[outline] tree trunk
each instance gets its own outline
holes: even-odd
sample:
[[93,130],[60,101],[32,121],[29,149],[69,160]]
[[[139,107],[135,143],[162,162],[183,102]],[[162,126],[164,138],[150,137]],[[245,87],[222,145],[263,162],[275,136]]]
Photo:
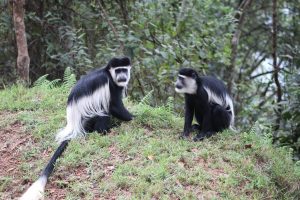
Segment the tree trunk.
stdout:
[[241,34],[241,30],[243,26],[245,17],[245,13],[246,11],[249,7],[252,2],[252,0],[245,0],[241,1],[238,9],[239,13],[237,13],[235,17],[237,22],[237,26],[232,38],[231,43],[231,53],[230,64],[225,72],[225,78],[227,82],[227,86],[230,93],[232,93],[233,82],[235,78],[236,77],[233,77],[235,73],[235,66],[237,54],[238,45],[240,36]]
[[279,80],[279,73],[280,69],[278,64],[277,63],[277,0],[273,0],[272,11],[272,54],[273,60],[274,76],[274,81],[277,88],[277,93],[276,91],[277,97],[278,108],[277,111],[277,118],[275,126],[275,130],[278,130],[280,126],[280,121],[282,109],[282,107],[280,104],[280,103],[282,99],[282,91],[281,86]]
[[30,60],[29,56],[28,51],[26,36],[24,20],[24,10],[25,0],[13,0],[13,14],[14,26],[15,30],[17,47],[18,51],[17,64],[17,70],[19,78],[24,84],[28,85],[29,83],[29,68]]

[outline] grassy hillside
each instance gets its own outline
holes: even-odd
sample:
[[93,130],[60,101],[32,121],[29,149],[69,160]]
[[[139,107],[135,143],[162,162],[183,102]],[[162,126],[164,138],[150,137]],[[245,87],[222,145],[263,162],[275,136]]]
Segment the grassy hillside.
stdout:
[[[254,126],[249,132],[234,133],[226,131],[202,142],[195,142],[177,139],[183,127],[183,119],[175,115],[168,106],[154,108],[142,103],[138,104],[127,102],[130,111],[137,115],[134,120],[115,128],[107,135],[91,134],[87,137],[72,141],[64,155],[59,161],[46,189],[46,199],[216,199],[298,199],[300,194],[300,166],[292,162],[287,149],[279,148],[273,148],[267,133],[257,133]],[[21,86],[15,86],[0,92],[0,199],[8,199],[17,197],[34,181],[50,158],[57,145],[54,140],[56,132],[65,125],[65,102],[70,88],[68,83],[58,87],[55,83],[43,80],[37,86],[27,90]]]

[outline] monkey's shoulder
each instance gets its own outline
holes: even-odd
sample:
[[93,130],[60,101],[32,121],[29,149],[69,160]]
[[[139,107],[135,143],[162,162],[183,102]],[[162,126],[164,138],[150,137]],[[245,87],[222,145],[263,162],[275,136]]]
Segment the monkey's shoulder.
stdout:
[[228,94],[228,92],[225,85],[222,81],[215,77],[211,76],[203,76],[201,77],[200,77],[202,85],[207,89],[218,95],[223,96],[227,94]]

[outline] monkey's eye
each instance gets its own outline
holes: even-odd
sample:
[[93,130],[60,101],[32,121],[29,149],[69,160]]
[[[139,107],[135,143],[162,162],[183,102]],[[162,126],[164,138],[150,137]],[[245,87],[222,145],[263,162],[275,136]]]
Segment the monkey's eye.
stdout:
[[122,69],[120,70],[124,73],[127,73],[128,69],[124,68],[126,69]]
[[116,69],[115,71],[117,74],[122,72],[122,69]]

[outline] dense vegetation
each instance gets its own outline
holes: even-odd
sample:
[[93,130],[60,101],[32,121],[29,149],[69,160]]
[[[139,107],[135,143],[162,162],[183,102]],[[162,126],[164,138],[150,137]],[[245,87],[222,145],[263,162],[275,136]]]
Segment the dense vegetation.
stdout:
[[[133,100],[140,100],[151,91],[152,97],[149,101],[150,105],[163,105],[169,102],[173,103],[172,110],[182,111],[182,98],[175,94],[173,86],[174,78],[178,69],[182,66],[193,67],[203,74],[213,74],[226,82],[235,101],[237,116],[237,121],[236,125],[239,130],[249,130],[255,123],[259,132],[272,132],[273,137],[272,144],[288,146],[294,150],[294,159],[298,161],[300,153],[300,19],[300,0],[289,1],[277,0],[254,1],[250,0],[233,1],[209,0],[156,0],[118,0],[110,1],[96,0],[90,1],[68,0],[49,0],[45,1],[25,1],[25,19],[26,33],[30,62],[30,79],[32,84],[41,76],[47,74],[50,80],[61,79],[66,68],[70,67],[78,78],[87,71],[95,67],[103,66],[113,55],[127,55],[132,58],[134,67],[132,80],[130,84],[129,95]],[[5,88],[17,82],[18,78],[16,71],[18,49],[14,31],[13,8],[12,1],[2,0],[0,6],[0,87]]]
[[[139,103],[126,100],[126,106],[137,116],[134,120],[115,128],[108,134],[104,136],[93,132],[85,139],[76,140],[72,141],[64,155],[59,161],[46,189],[46,199],[190,199],[299,199],[300,193],[300,164],[292,161],[290,149],[284,147],[274,148],[272,144],[272,130],[260,132],[258,122],[247,132],[235,133],[226,131],[202,142],[194,142],[187,140],[177,140],[183,126],[183,119],[174,113],[171,100],[165,105],[154,108],[148,105],[152,98],[150,94]],[[15,199],[36,179],[57,146],[53,139],[58,129],[63,127],[65,123],[65,100],[74,81],[67,71],[65,78],[66,82],[59,87],[56,81],[48,81],[43,77],[30,89],[17,85],[5,90],[0,91],[0,146],[7,146],[8,151],[2,150],[1,159],[6,162],[0,162],[0,199]],[[16,140],[19,145],[16,149]]]
[[[223,80],[227,85],[234,99],[237,119],[236,126],[241,135],[226,133],[224,138],[218,136],[204,146],[211,150],[211,145],[216,147],[216,152],[205,151],[216,155],[223,147],[221,143],[227,140],[240,141],[228,144],[237,157],[250,156],[246,157],[254,169],[250,173],[268,175],[265,180],[257,180],[264,190],[270,186],[270,196],[277,197],[285,193],[294,194],[290,189],[277,190],[281,185],[274,179],[272,167],[269,169],[272,173],[266,172],[259,164],[261,162],[269,166],[280,166],[289,157],[284,149],[273,150],[269,142],[276,146],[286,146],[293,150],[291,155],[296,162],[300,157],[300,0],[287,1],[281,0],[256,1],[250,0],[191,0],[115,0],[111,1],[97,0],[82,1],[78,0],[54,0],[38,1],[18,0],[14,1],[2,0],[0,6],[0,82],[1,94],[0,109],[3,113],[8,110],[17,111],[17,116],[33,133],[35,138],[51,137],[46,133],[50,132],[53,139],[54,129],[63,126],[60,122],[63,117],[65,99],[69,89],[74,83],[74,73],[77,79],[91,69],[103,66],[113,56],[126,55],[131,57],[133,62],[132,79],[129,90],[129,98],[134,102],[146,101],[149,106],[167,106],[168,112],[182,113],[183,109],[181,96],[175,94],[173,83],[178,69],[183,66],[196,68],[201,74],[212,74]],[[29,56],[30,57],[29,76],[31,89],[26,89],[18,84],[20,76],[17,72],[18,40],[14,22],[15,6],[19,2],[25,2],[24,15]],[[137,127],[137,131],[148,127],[157,140],[170,137],[170,133],[166,129],[166,135],[159,134],[162,127],[154,122],[142,127],[138,121],[143,119],[138,117],[136,122],[131,123]],[[251,141],[259,146],[239,152],[240,148],[244,148],[244,139],[248,133]],[[251,197],[267,197],[266,193],[255,190]],[[107,140],[110,145],[119,141],[106,135],[103,140]],[[42,125],[47,118],[54,120],[51,124]],[[184,148],[190,145],[202,146],[180,141]],[[263,148],[270,149],[270,155],[266,152],[258,152]],[[42,94],[40,89],[46,82],[46,90]],[[126,134],[126,125],[118,130]],[[285,151],[277,158],[273,157],[277,152]],[[68,81],[62,81],[65,70]],[[174,145],[176,137],[171,134],[173,138],[170,144]],[[243,180],[243,187],[252,181]],[[12,124],[4,119],[1,124]],[[42,76],[37,83],[37,87],[33,87],[36,80]],[[162,191],[163,194],[170,195],[169,191]],[[96,141],[101,143],[102,139],[96,137]],[[152,112],[160,112],[161,107]],[[256,172],[258,164],[261,171]],[[166,125],[174,123],[168,120]],[[240,185],[240,178],[235,184]],[[257,188],[255,184],[248,187]],[[54,145],[49,142],[43,145]],[[139,114],[145,113],[140,109]],[[144,118],[149,120],[151,115]],[[247,155],[248,150],[253,154]],[[138,110],[139,106],[132,107]],[[202,154],[204,150],[197,152]],[[18,95],[24,99],[19,99]]]

